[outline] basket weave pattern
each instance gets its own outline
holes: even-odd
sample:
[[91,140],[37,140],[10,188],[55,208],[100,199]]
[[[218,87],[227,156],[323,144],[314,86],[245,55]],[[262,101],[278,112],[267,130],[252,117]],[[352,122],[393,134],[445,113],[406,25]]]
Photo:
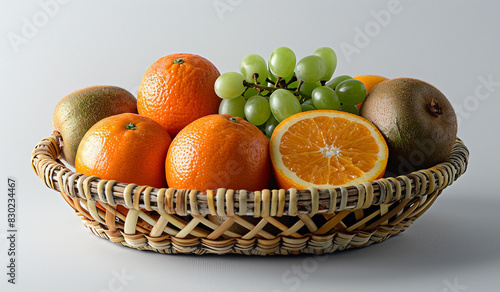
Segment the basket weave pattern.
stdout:
[[121,245],[141,250],[148,250],[161,253],[225,254],[230,253],[253,255],[324,254],[346,249],[363,247],[380,242],[405,230],[432,205],[444,188],[450,185],[466,171],[469,153],[462,141],[458,138],[448,160],[431,168],[417,171],[407,175],[385,178],[352,186],[318,190],[310,189],[305,191],[276,189],[251,192],[225,189],[208,190],[204,193],[193,190],[184,190],[169,188],[160,189],[117,182],[75,172],[66,167],[59,159],[61,142],[56,134],[39,141],[33,151],[31,161],[34,171],[45,183],[47,187],[59,192],[91,232],[98,236]]

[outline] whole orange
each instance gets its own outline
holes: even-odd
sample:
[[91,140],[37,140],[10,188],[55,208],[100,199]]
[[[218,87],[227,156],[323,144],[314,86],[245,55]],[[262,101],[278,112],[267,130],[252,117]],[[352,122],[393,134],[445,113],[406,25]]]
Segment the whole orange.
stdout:
[[229,189],[243,189],[249,191],[261,190],[267,188],[270,181],[271,169],[268,142],[264,134],[255,126],[241,118],[217,114],[207,116],[194,121],[179,132],[172,142],[165,163],[167,183],[169,187],[180,189],[190,189],[204,192],[208,189],[224,188]]
[[164,163],[171,140],[169,134],[160,124],[149,118],[134,114],[127,113],[112,116],[101,120],[92,126],[83,137],[77,150],[75,166],[77,172],[89,175],[95,175],[103,179],[114,180],[125,183],[134,183],[140,185],[146,185],[158,188],[166,187]]
[[206,115],[217,113],[221,99],[215,94],[214,83],[220,74],[217,68],[208,60],[198,55],[183,53],[167,55],[159,59],[148,68],[143,76],[138,89],[137,102],[138,113],[153,119],[165,127],[172,138],[183,128],[193,121]]

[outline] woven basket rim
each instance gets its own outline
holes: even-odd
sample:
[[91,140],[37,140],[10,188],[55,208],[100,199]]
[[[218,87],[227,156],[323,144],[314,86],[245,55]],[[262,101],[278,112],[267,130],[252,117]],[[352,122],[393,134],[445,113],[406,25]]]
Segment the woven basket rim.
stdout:
[[129,209],[155,211],[183,216],[190,214],[207,214],[225,216],[234,214],[261,217],[324,213],[330,214],[347,209],[364,209],[374,205],[390,204],[397,201],[406,200],[440,191],[458,179],[467,169],[469,152],[462,140],[458,137],[447,160],[427,169],[418,170],[408,174],[395,177],[387,177],[346,187],[335,187],[328,189],[315,189],[301,190],[267,189],[256,191],[221,189],[201,191],[169,188],[157,188],[102,179],[96,176],[85,175],[69,169],[60,159],[62,142],[59,135],[54,134],[40,141],[35,147],[31,156],[31,165],[36,174],[45,182],[46,186],[73,198],[79,198],[112,205],[120,204]]

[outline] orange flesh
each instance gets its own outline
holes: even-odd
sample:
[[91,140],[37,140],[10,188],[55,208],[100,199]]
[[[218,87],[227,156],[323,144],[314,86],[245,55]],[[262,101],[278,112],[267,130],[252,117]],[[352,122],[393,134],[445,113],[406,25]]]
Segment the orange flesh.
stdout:
[[366,172],[371,171],[378,159],[377,155],[380,150],[376,140],[364,125],[338,117],[334,118],[322,116],[299,121],[293,125],[283,134],[279,150],[282,156],[282,161],[286,168],[293,172],[301,179],[318,185],[342,185],[362,176]]

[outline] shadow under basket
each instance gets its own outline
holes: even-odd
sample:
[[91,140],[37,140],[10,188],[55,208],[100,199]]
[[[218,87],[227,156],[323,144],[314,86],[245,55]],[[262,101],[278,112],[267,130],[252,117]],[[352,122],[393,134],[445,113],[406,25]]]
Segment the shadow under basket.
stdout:
[[251,192],[225,189],[209,190],[204,193],[193,190],[166,188],[161,189],[117,182],[75,172],[67,168],[59,159],[61,151],[59,138],[53,135],[38,143],[32,153],[31,161],[33,169],[48,187],[60,193],[92,233],[115,243],[132,248],[170,254],[208,254],[281,255],[304,254],[323,254],[348,249],[365,247],[385,240],[404,231],[433,204],[442,191],[464,173],[467,167],[469,152],[458,137],[448,160],[431,168],[396,177],[388,177],[352,186],[327,189],[290,190],[274,189]]

